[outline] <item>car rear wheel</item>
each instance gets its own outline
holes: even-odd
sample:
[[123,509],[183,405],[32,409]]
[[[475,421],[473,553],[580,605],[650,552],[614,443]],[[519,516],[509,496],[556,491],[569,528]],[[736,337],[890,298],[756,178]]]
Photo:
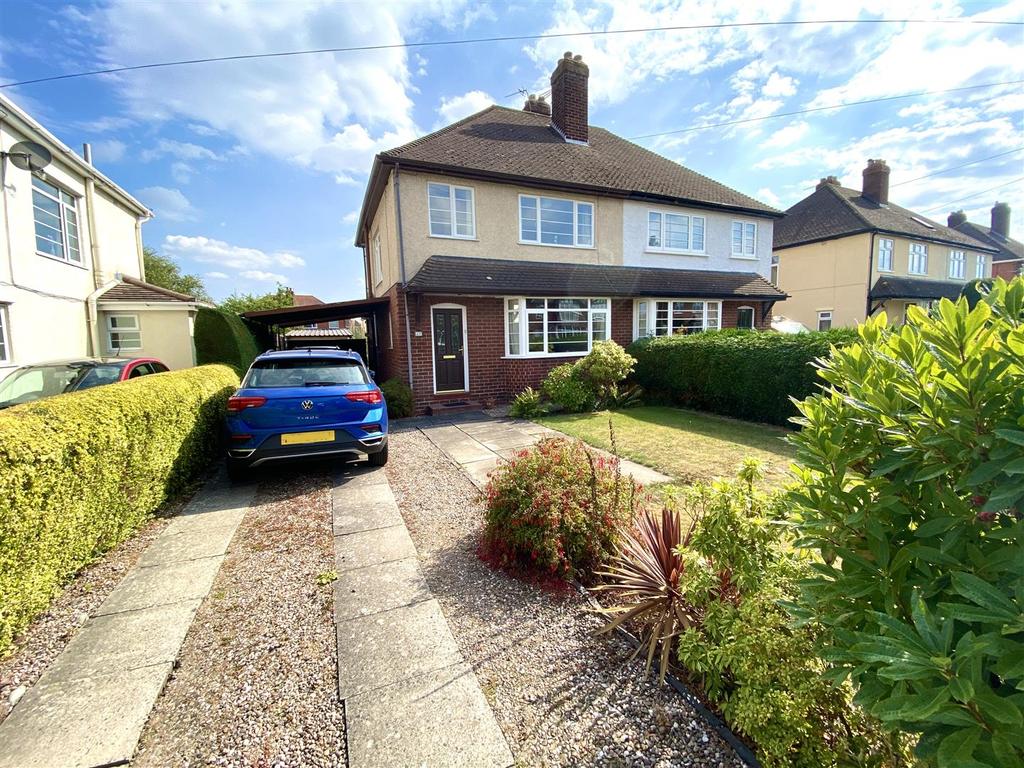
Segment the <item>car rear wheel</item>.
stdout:
[[381,467],[386,465],[388,460],[388,447],[386,444],[381,451],[372,454],[368,454],[369,464],[376,467]]

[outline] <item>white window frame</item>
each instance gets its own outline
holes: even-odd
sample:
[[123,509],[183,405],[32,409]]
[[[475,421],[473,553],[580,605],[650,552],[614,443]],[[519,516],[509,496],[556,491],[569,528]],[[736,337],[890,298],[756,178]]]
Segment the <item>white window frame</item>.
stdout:
[[[128,351],[138,351],[143,349],[141,330],[138,315],[133,313],[126,313],[120,314],[112,313],[106,315],[107,349],[113,353],[118,353]],[[127,347],[125,346],[114,346],[112,343],[112,334],[126,332],[124,331],[137,333],[139,338],[138,346]],[[135,327],[129,327],[117,328],[113,327],[113,321],[117,318],[131,318]]]
[[[833,326],[833,310],[819,310],[817,313],[817,318],[816,331],[831,330]],[[829,326],[826,330],[821,327],[823,320],[827,320]]]
[[[518,243],[525,245],[537,245],[545,247],[591,249],[596,249],[596,204],[590,201],[544,195],[535,195],[519,194],[517,204],[518,236]],[[542,242],[540,211],[540,203],[542,199],[554,200],[573,203],[573,244],[546,243]],[[533,200],[535,205],[537,236],[535,240],[524,240],[523,235],[523,225],[522,212],[524,200]],[[579,209],[580,205],[590,206],[591,212],[591,235],[589,244],[579,244]]]
[[949,278],[963,280],[966,276],[966,254],[963,250],[949,249],[948,266],[947,273]]
[[[927,244],[910,242],[908,246],[908,274],[913,275],[928,275],[928,248]],[[915,261],[919,258],[923,260],[919,266],[923,265],[923,269],[919,270],[915,270]]]
[[[80,222],[79,208],[78,204],[80,197],[52,181],[33,174],[33,179],[57,189],[59,193],[56,197],[45,190],[37,188],[34,183],[30,186],[33,194],[37,193],[57,203],[60,214],[60,231],[62,255],[55,255],[38,249],[36,245],[36,224],[35,213],[36,207],[33,200],[33,243],[36,254],[43,257],[85,269]],[[69,208],[74,214],[75,237],[78,241],[78,260],[72,258],[67,215]],[[73,204],[69,204],[59,197],[61,192],[75,200]]]
[[[698,255],[707,255],[707,226],[706,217],[701,215],[653,209],[649,209],[647,213],[645,243],[645,251],[653,253],[660,253]],[[687,243],[685,248],[677,248],[666,246],[667,216],[673,216],[687,219]],[[699,249],[692,247],[693,242],[694,220],[700,220],[703,234],[703,247]],[[659,245],[650,245],[650,239],[651,217],[655,215],[659,217]]]
[[[753,260],[758,260],[758,255],[757,251],[758,223],[744,220],[732,220],[730,227],[730,249],[731,257],[736,259]],[[738,224],[741,228],[741,236],[740,251],[736,252],[735,247],[733,231]],[[747,227],[753,227],[753,234],[750,240],[752,249],[752,253],[746,253],[747,237]]]
[[[514,359],[523,358],[557,358],[580,357],[587,355],[593,348],[593,319],[595,314],[605,314],[605,330],[604,337],[598,341],[611,339],[612,305],[610,297],[592,296],[534,296],[503,296],[502,310],[504,333],[505,357]],[[587,350],[574,352],[548,352],[548,311],[547,301],[567,300],[587,300]],[[529,352],[529,313],[543,313],[543,352]],[[510,325],[509,316],[512,311],[518,311],[518,330],[519,352],[514,354],[510,351]],[[543,310],[526,307],[526,300],[543,300],[546,304]],[[606,309],[592,308],[591,303],[596,300],[606,302]],[[516,310],[510,309],[510,302],[516,302]]]
[[[878,239],[877,272],[893,272],[894,266],[894,240],[891,238],[882,238]],[[883,253],[888,254],[887,265],[884,265],[883,258]]]
[[982,254],[978,253],[976,259],[976,278],[981,279],[985,278],[986,274],[988,258],[987,254]]
[[10,337],[8,329],[9,321],[8,304],[0,304],[0,363],[11,363],[13,360],[10,343]]
[[[451,184],[446,182],[428,181],[426,186],[427,202],[427,214],[428,236],[434,238],[468,240],[476,240],[475,188],[471,187]],[[431,218],[430,197],[430,186],[447,187],[451,219],[451,234],[434,234]],[[467,234],[458,234],[456,219],[456,199],[455,194],[458,189],[469,193],[470,211],[470,224],[471,232]]]
[[775,287],[779,287],[779,276],[781,260],[777,254],[773,254],[771,257],[770,268],[770,281]]
[[[739,329],[756,330],[756,311],[754,307],[749,305],[741,305],[736,308],[736,328]],[[739,319],[739,313],[744,310],[749,310],[751,314],[751,322],[750,326],[740,326],[738,321]]]
[[[438,303],[430,306],[430,315],[431,343],[430,350],[432,370],[432,386],[433,394],[442,394],[465,393],[470,392],[469,363],[469,341],[467,323],[467,311],[465,306],[452,303]],[[436,309],[461,309],[462,321],[464,371],[464,388],[460,390],[450,390],[438,391],[436,377],[436,351],[434,337],[434,316],[432,312]]]
[[[719,300],[699,298],[671,297],[641,297],[633,300],[633,340],[657,336],[657,303],[667,302],[669,315],[667,331],[663,336],[672,336],[678,334],[672,334],[672,302],[689,303],[703,303],[701,332],[711,330],[718,330],[722,328],[723,301]],[[709,305],[717,305],[717,326],[709,326]],[[644,314],[646,321],[646,333],[641,334],[640,315]]]
[[374,234],[371,242],[372,258],[373,259],[372,268],[374,282],[374,286],[378,286],[382,283],[383,277],[381,243],[379,231]]

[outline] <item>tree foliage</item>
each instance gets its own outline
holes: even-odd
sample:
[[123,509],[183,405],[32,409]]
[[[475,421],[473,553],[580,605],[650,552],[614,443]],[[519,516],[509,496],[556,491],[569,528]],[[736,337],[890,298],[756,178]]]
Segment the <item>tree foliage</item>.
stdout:
[[917,754],[930,766],[1022,766],[1024,756],[1024,536],[1024,278],[1007,283],[999,278],[972,310],[965,299],[943,302],[930,314],[912,306],[905,326],[890,329],[882,316],[861,326],[859,343],[835,351],[819,372],[830,388],[799,403],[801,432],[791,438],[799,450],[800,484],[789,495],[803,546],[821,553],[814,574],[803,586],[796,616],[823,626],[832,680],[851,679],[858,689],[857,701],[894,730],[920,734]]
[[183,274],[179,266],[169,258],[158,253],[152,248],[144,247],[144,260],[146,281],[152,284],[191,296],[198,300],[206,302],[212,302],[203,282],[200,277],[192,274]]
[[234,293],[219,303],[220,309],[237,314],[253,311],[279,309],[294,306],[294,292],[291,288],[278,284],[274,291],[263,294]]

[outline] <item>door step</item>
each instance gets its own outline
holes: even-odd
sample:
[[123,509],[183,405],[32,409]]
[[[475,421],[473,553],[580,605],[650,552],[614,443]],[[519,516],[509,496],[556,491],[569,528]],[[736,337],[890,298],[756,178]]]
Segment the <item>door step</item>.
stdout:
[[453,399],[438,402],[434,402],[426,406],[425,413],[432,416],[443,414],[462,413],[482,410],[482,406],[480,402],[474,400],[462,399]]

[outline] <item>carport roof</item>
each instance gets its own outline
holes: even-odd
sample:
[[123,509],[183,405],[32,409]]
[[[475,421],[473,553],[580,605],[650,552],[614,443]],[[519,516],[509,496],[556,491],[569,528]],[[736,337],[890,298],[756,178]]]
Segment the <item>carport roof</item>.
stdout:
[[313,305],[288,307],[271,310],[261,310],[246,312],[241,315],[246,319],[266,325],[277,325],[284,326],[301,325],[332,320],[339,320],[365,316],[389,305],[389,299],[385,297],[326,303]]

